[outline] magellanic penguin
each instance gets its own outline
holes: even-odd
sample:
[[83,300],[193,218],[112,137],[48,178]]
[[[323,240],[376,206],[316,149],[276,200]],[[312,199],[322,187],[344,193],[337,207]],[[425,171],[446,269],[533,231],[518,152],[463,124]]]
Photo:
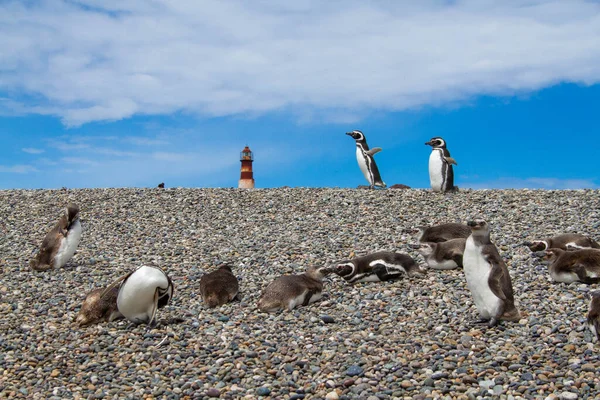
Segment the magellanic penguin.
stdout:
[[118,311],[117,300],[119,289],[118,287],[112,287],[102,298],[102,295],[106,289],[105,288],[95,289],[88,293],[76,318],[75,322],[82,326],[84,326],[101,322],[111,322],[124,316]]
[[468,238],[471,234],[471,229],[466,225],[458,223],[446,223],[429,227],[418,227],[419,232],[418,239],[420,243],[431,242],[436,243],[458,238]]
[[406,254],[392,252],[382,251],[340,262],[328,268],[330,271],[341,277],[348,283],[352,284],[360,282],[371,282],[386,281],[400,278],[407,275],[412,277],[426,273],[418,265],[413,258]]
[[207,306],[211,308],[222,305],[232,300],[238,296],[239,286],[237,278],[233,274],[230,266],[225,264],[220,266],[215,270],[202,276],[200,280],[200,293]]
[[594,341],[600,342],[600,291],[598,290],[591,293],[591,299],[587,316],[587,322],[590,329],[594,337]]
[[457,238],[438,243],[428,242],[417,244],[413,246],[417,251],[423,255],[428,266],[430,269],[445,270],[453,269],[463,266],[463,256],[465,247],[466,239],[462,238]]
[[570,283],[578,281],[587,284],[600,283],[600,250],[596,249],[584,249],[571,251],[567,251],[556,248],[551,248],[546,251],[545,259],[549,261],[549,272],[553,281],[557,282]]
[[30,266],[33,270],[40,271],[45,271],[54,268],[59,268],[65,265],[71,258],[74,255],[81,238],[82,230],[81,224],[79,218],[79,207],[74,204],[69,204],[66,208],[63,214],[53,229],[48,232],[43,241],[40,249],[35,258],[30,261]]
[[329,272],[326,267],[322,267],[310,266],[305,273],[297,275],[284,275],[279,277],[274,280],[265,288],[258,301],[257,308],[264,312],[274,312],[285,309],[292,310],[297,306],[301,305],[305,306],[318,300],[322,297],[323,284],[322,280]]
[[359,130],[353,130],[355,131],[345,133],[355,139],[356,143],[356,155],[359,166],[363,174],[369,183],[369,186],[372,190],[375,186],[385,188],[386,184],[381,177],[373,156],[382,149],[378,147],[369,150],[365,135]]
[[535,241],[525,243],[533,252],[544,251],[553,248],[559,248],[563,250],[574,250],[588,248],[593,248],[600,249],[600,245],[589,237],[579,234],[567,233],[569,234],[562,234],[541,240],[533,240]]
[[142,266],[134,271],[118,279],[106,289],[101,296],[103,298],[115,287],[120,284],[117,299],[117,306],[122,315],[130,321],[137,323],[146,323],[150,325],[154,322],[157,309],[161,308],[167,305],[172,297],[174,292],[174,286],[171,280],[163,270],[157,267],[151,266]]
[[444,192],[456,190],[454,183],[454,174],[452,164],[457,165],[456,161],[450,156],[450,153],[446,147],[446,141],[440,137],[435,137],[425,144],[432,147],[432,151],[429,160],[429,170],[430,184],[433,191],[440,192]]
[[467,223],[471,227],[472,233],[466,241],[463,259],[463,266],[467,284],[472,294],[474,302],[479,312],[482,321],[489,321],[489,325],[494,326],[499,320],[518,321],[521,315],[515,306],[512,284],[508,269],[496,247],[490,240],[490,227],[484,219],[475,219]]

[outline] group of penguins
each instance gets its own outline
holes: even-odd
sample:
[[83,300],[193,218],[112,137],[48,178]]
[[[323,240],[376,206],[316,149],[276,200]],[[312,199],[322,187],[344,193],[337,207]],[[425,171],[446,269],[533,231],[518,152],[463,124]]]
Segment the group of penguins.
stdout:
[[[448,192],[457,191],[458,189],[454,184],[454,174],[452,165],[457,165],[456,160],[450,156],[445,140],[440,137],[435,137],[424,144],[432,147],[432,151],[429,158],[429,173],[431,189],[435,192]],[[366,138],[363,132],[358,129],[345,133],[355,139],[356,145],[356,155],[359,167],[369,184],[369,188],[373,189],[376,187],[385,188],[386,184],[382,179],[378,168],[374,159],[374,155],[382,150],[380,147],[370,149],[367,143]]]
[[[494,326],[501,320],[518,321],[521,315],[515,305],[512,283],[508,268],[490,238],[490,226],[483,218],[476,218],[465,224],[451,223],[419,228],[418,243],[411,246],[423,255],[429,269],[444,270],[462,267],[467,284],[480,317],[479,321]],[[411,256],[397,252],[382,251],[325,266],[310,266],[305,273],[279,276],[265,287],[257,303],[257,308],[264,312],[275,312],[308,305],[322,298],[323,278],[330,273],[336,274],[348,283],[389,281],[407,276],[411,277],[426,274],[426,269],[419,266]],[[174,284],[166,272],[155,266],[142,266],[103,288],[95,289],[88,293],[76,318],[77,324],[84,325],[123,318],[135,323],[156,324],[156,311],[169,303],[174,293]],[[557,282],[571,283],[577,281],[588,284],[600,283],[600,245],[585,235],[569,233],[525,243],[535,254],[542,253],[548,264],[550,277]],[[82,231],[77,204],[69,204],[53,229],[47,233],[37,254],[30,262],[30,267],[38,272],[64,266],[74,254],[80,241]],[[229,265],[225,264],[202,276],[199,283],[201,297],[209,308],[220,306],[238,297],[239,284]],[[595,339],[600,340],[600,291],[592,292],[587,321]]]

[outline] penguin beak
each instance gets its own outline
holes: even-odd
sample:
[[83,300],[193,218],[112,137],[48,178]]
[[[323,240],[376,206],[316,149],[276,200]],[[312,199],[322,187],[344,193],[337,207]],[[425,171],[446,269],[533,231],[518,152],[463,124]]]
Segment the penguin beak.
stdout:
[[433,143],[430,141],[426,142],[425,141],[425,145],[433,146]]
[[408,244],[408,247],[413,249],[417,249],[421,248],[421,245],[419,244],[411,243],[413,244]]
[[471,220],[467,222],[467,226],[472,227],[470,228],[475,227],[477,226],[477,223],[475,221]]

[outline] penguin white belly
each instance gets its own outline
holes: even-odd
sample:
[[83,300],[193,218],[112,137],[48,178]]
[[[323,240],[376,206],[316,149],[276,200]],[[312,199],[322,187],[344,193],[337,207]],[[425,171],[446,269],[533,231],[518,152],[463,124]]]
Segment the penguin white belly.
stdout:
[[562,272],[558,273],[552,270],[551,269],[550,273],[552,280],[556,282],[567,283],[571,283],[579,281],[579,278],[577,274],[573,272]]
[[432,258],[428,260],[427,261],[429,268],[440,270],[447,270],[454,269],[458,267],[458,264],[453,260],[446,260],[438,261]]
[[373,185],[373,183],[367,162],[367,161],[360,148],[358,147],[357,146],[356,153],[357,161],[360,168],[360,169],[368,182],[369,182],[369,185]]
[[59,249],[54,259],[54,268],[59,268],[63,266],[72,258],[75,253],[81,238],[82,230],[81,225],[78,219],[71,227],[67,234],[66,238],[62,239]]
[[[288,303],[288,310],[292,310],[296,307],[304,304],[306,297],[308,294],[308,290],[296,297],[291,299]],[[317,301],[317,300],[321,299],[322,295],[322,292],[317,292],[319,293],[314,293],[310,298],[308,302],[308,304],[310,304]]]
[[443,169],[443,165],[442,156],[441,152],[437,150],[433,150],[430,155],[429,162],[429,170],[430,184],[433,191],[442,191],[443,181],[444,183]]
[[164,289],[168,289],[168,281],[165,275],[158,269],[144,266],[138,269],[123,282],[117,298],[117,308],[127,319],[136,322],[147,322],[152,316],[157,306],[157,301],[155,301],[155,293],[159,287]]
[[358,274],[349,282],[353,283],[368,282],[379,282],[381,281],[379,277],[375,274]]
[[468,286],[472,294],[474,302],[482,319],[489,319],[497,316],[499,309],[500,311],[501,301],[491,290],[488,281],[491,270],[491,266],[485,259],[481,253],[480,248],[475,245],[472,237],[469,237],[466,242],[465,250],[463,258],[463,267]]
[[598,338],[597,334],[596,329],[593,323],[589,323],[588,325],[590,330],[592,334],[592,341],[595,342],[599,339]]

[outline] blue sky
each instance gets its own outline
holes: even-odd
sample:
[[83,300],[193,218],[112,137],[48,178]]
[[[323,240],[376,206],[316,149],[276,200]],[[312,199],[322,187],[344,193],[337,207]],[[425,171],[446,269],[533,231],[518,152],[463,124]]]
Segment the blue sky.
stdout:
[[153,187],[163,180],[167,187],[235,187],[239,178],[239,151],[248,144],[255,153],[254,171],[257,187],[299,186],[320,187],[355,187],[366,183],[356,163],[354,141],[344,133],[357,128],[364,132],[371,147],[384,148],[375,157],[386,184],[402,183],[417,188],[429,187],[427,165],[430,148],[423,143],[435,136],[443,136],[457,162],[455,183],[462,188],[600,188],[600,178],[595,143],[600,132],[600,3],[595,1],[425,1],[421,2],[299,1],[283,4],[273,1],[154,1],[130,0],[108,5],[100,0],[23,2],[10,0],[0,3],[0,164],[0,188]]

